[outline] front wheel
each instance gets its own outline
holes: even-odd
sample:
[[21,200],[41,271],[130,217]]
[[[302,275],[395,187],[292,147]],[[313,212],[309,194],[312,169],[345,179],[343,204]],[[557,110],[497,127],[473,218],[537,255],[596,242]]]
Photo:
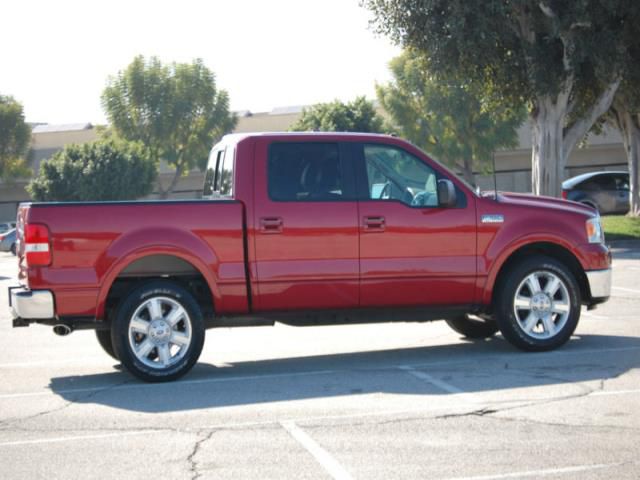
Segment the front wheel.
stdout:
[[136,289],[125,298],[119,306],[112,325],[111,336],[115,352],[122,363],[131,373],[145,381],[160,382],[175,380],[188,372],[198,360],[204,344],[204,325],[200,307],[190,293],[175,283],[163,280],[147,282]]
[[563,264],[553,258],[537,255],[522,261],[510,269],[499,283],[496,299],[496,321],[502,333],[512,344],[521,349],[529,351],[543,351],[555,349],[567,342],[575,330],[580,316],[580,290],[572,272]]

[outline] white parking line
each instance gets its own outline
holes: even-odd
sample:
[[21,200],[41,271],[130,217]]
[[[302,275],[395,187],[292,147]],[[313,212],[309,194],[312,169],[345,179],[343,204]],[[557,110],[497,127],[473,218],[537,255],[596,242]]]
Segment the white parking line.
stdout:
[[338,480],[351,480],[352,478],[350,474],[324,449],[317,443],[306,433],[293,422],[288,421],[286,422],[279,422],[282,427],[309,452],[332,478]]
[[397,368],[442,390],[452,394],[459,394],[470,400],[474,400],[473,395],[453,385],[432,376],[424,372],[415,369],[411,366],[407,365],[402,365]]
[[592,313],[587,311],[583,311],[585,312],[581,312],[581,315],[585,317],[592,318],[599,320],[605,320],[609,318],[609,317]]
[[616,290],[624,291],[629,292],[636,293],[640,294],[640,290],[627,288],[623,287],[613,286],[612,288]]
[[0,447],[13,446],[17,446],[39,444],[53,443],[71,441],[78,441],[100,439],[128,436],[134,435],[149,434],[149,430],[142,431],[122,432],[105,434],[91,435],[83,435],[73,436],[57,437],[26,440],[3,442],[0,443]]
[[640,394],[640,389],[630,389],[626,390],[606,390],[596,391],[589,394],[589,396],[604,396],[617,395],[636,394]]
[[[169,383],[141,383],[112,386],[104,386],[57,390],[53,391],[49,389],[42,391],[0,394],[0,400],[7,399],[53,395],[60,395],[76,393],[86,393],[104,390],[114,391],[144,388],[164,388],[168,386],[179,386],[229,382],[292,377],[312,375],[327,375],[350,372],[348,369],[337,369],[335,370],[321,370],[273,374],[218,377],[196,380],[185,380]],[[459,360],[448,360],[402,365],[394,365],[371,367],[370,370],[385,370],[403,368],[415,369],[431,367],[443,367],[465,365],[478,362],[477,358],[467,358]],[[610,353],[640,350],[640,346],[631,346],[627,347],[616,347],[596,349],[580,349],[572,350],[568,349],[546,352],[543,356],[559,356],[590,355],[602,353]],[[518,360],[527,358],[526,354],[516,352],[502,355],[487,355],[482,357],[484,362],[491,361]],[[369,370],[364,367],[364,371]]]
[[6,399],[39,396],[44,396],[53,394],[60,395],[79,393],[99,392],[103,390],[114,391],[145,388],[160,388],[170,386],[179,388],[186,385],[193,385],[239,381],[268,379],[284,377],[292,377],[316,375],[326,375],[338,373],[333,370],[320,370],[315,371],[293,372],[277,374],[252,375],[242,376],[217,377],[208,379],[180,381],[169,383],[144,383],[128,384],[112,386],[107,386],[55,390],[57,391],[48,390],[36,392],[30,392],[0,395],[0,399]]
[[514,472],[501,474],[461,477],[454,477],[445,480],[497,480],[515,478],[538,477],[584,472],[588,471],[612,468],[627,465],[632,465],[638,462],[618,462],[620,463],[603,464],[583,465],[560,468]]

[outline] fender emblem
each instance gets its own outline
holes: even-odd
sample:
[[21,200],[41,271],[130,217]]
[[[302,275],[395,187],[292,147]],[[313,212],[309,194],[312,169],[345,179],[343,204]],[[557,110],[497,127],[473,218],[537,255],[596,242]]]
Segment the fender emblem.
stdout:
[[504,221],[504,216],[501,214],[490,214],[486,215],[482,215],[481,220],[482,223],[503,223]]

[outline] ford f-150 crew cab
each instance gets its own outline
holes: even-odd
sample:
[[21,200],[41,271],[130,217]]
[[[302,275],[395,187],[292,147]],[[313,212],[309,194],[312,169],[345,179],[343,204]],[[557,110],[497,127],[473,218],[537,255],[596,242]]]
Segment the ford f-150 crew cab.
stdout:
[[477,192],[407,141],[384,135],[360,134],[282,133],[229,135],[211,149],[202,200],[77,203],[23,203],[18,210],[18,253],[20,286],[11,287],[9,297],[16,327],[36,323],[52,325],[58,335],[82,328],[94,328],[100,345],[135,375],[150,382],[176,379],[191,369],[201,353],[206,327],[264,325],[279,321],[298,326],[360,322],[445,320],[455,331],[472,338],[490,337],[499,330],[508,341],[526,351],[550,350],[564,344],[575,331],[582,305],[591,307],[608,299],[611,286],[611,259],[596,210],[569,201],[518,194]]

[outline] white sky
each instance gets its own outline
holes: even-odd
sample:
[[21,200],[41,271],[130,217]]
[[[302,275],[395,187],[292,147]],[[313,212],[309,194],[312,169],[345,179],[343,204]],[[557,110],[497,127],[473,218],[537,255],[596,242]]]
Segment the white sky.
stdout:
[[336,99],[347,101],[359,95],[375,98],[374,84],[389,80],[388,63],[400,51],[384,38],[377,38],[368,27],[369,13],[354,0],[96,0],[0,0],[0,94],[12,95],[24,105],[26,121],[51,123],[106,122],[100,103],[100,96],[108,77],[125,68],[137,54],[157,55],[164,61],[187,62],[199,56],[216,73],[218,86],[229,91],[232,110],[268,111],[275,107],[311,104]]

